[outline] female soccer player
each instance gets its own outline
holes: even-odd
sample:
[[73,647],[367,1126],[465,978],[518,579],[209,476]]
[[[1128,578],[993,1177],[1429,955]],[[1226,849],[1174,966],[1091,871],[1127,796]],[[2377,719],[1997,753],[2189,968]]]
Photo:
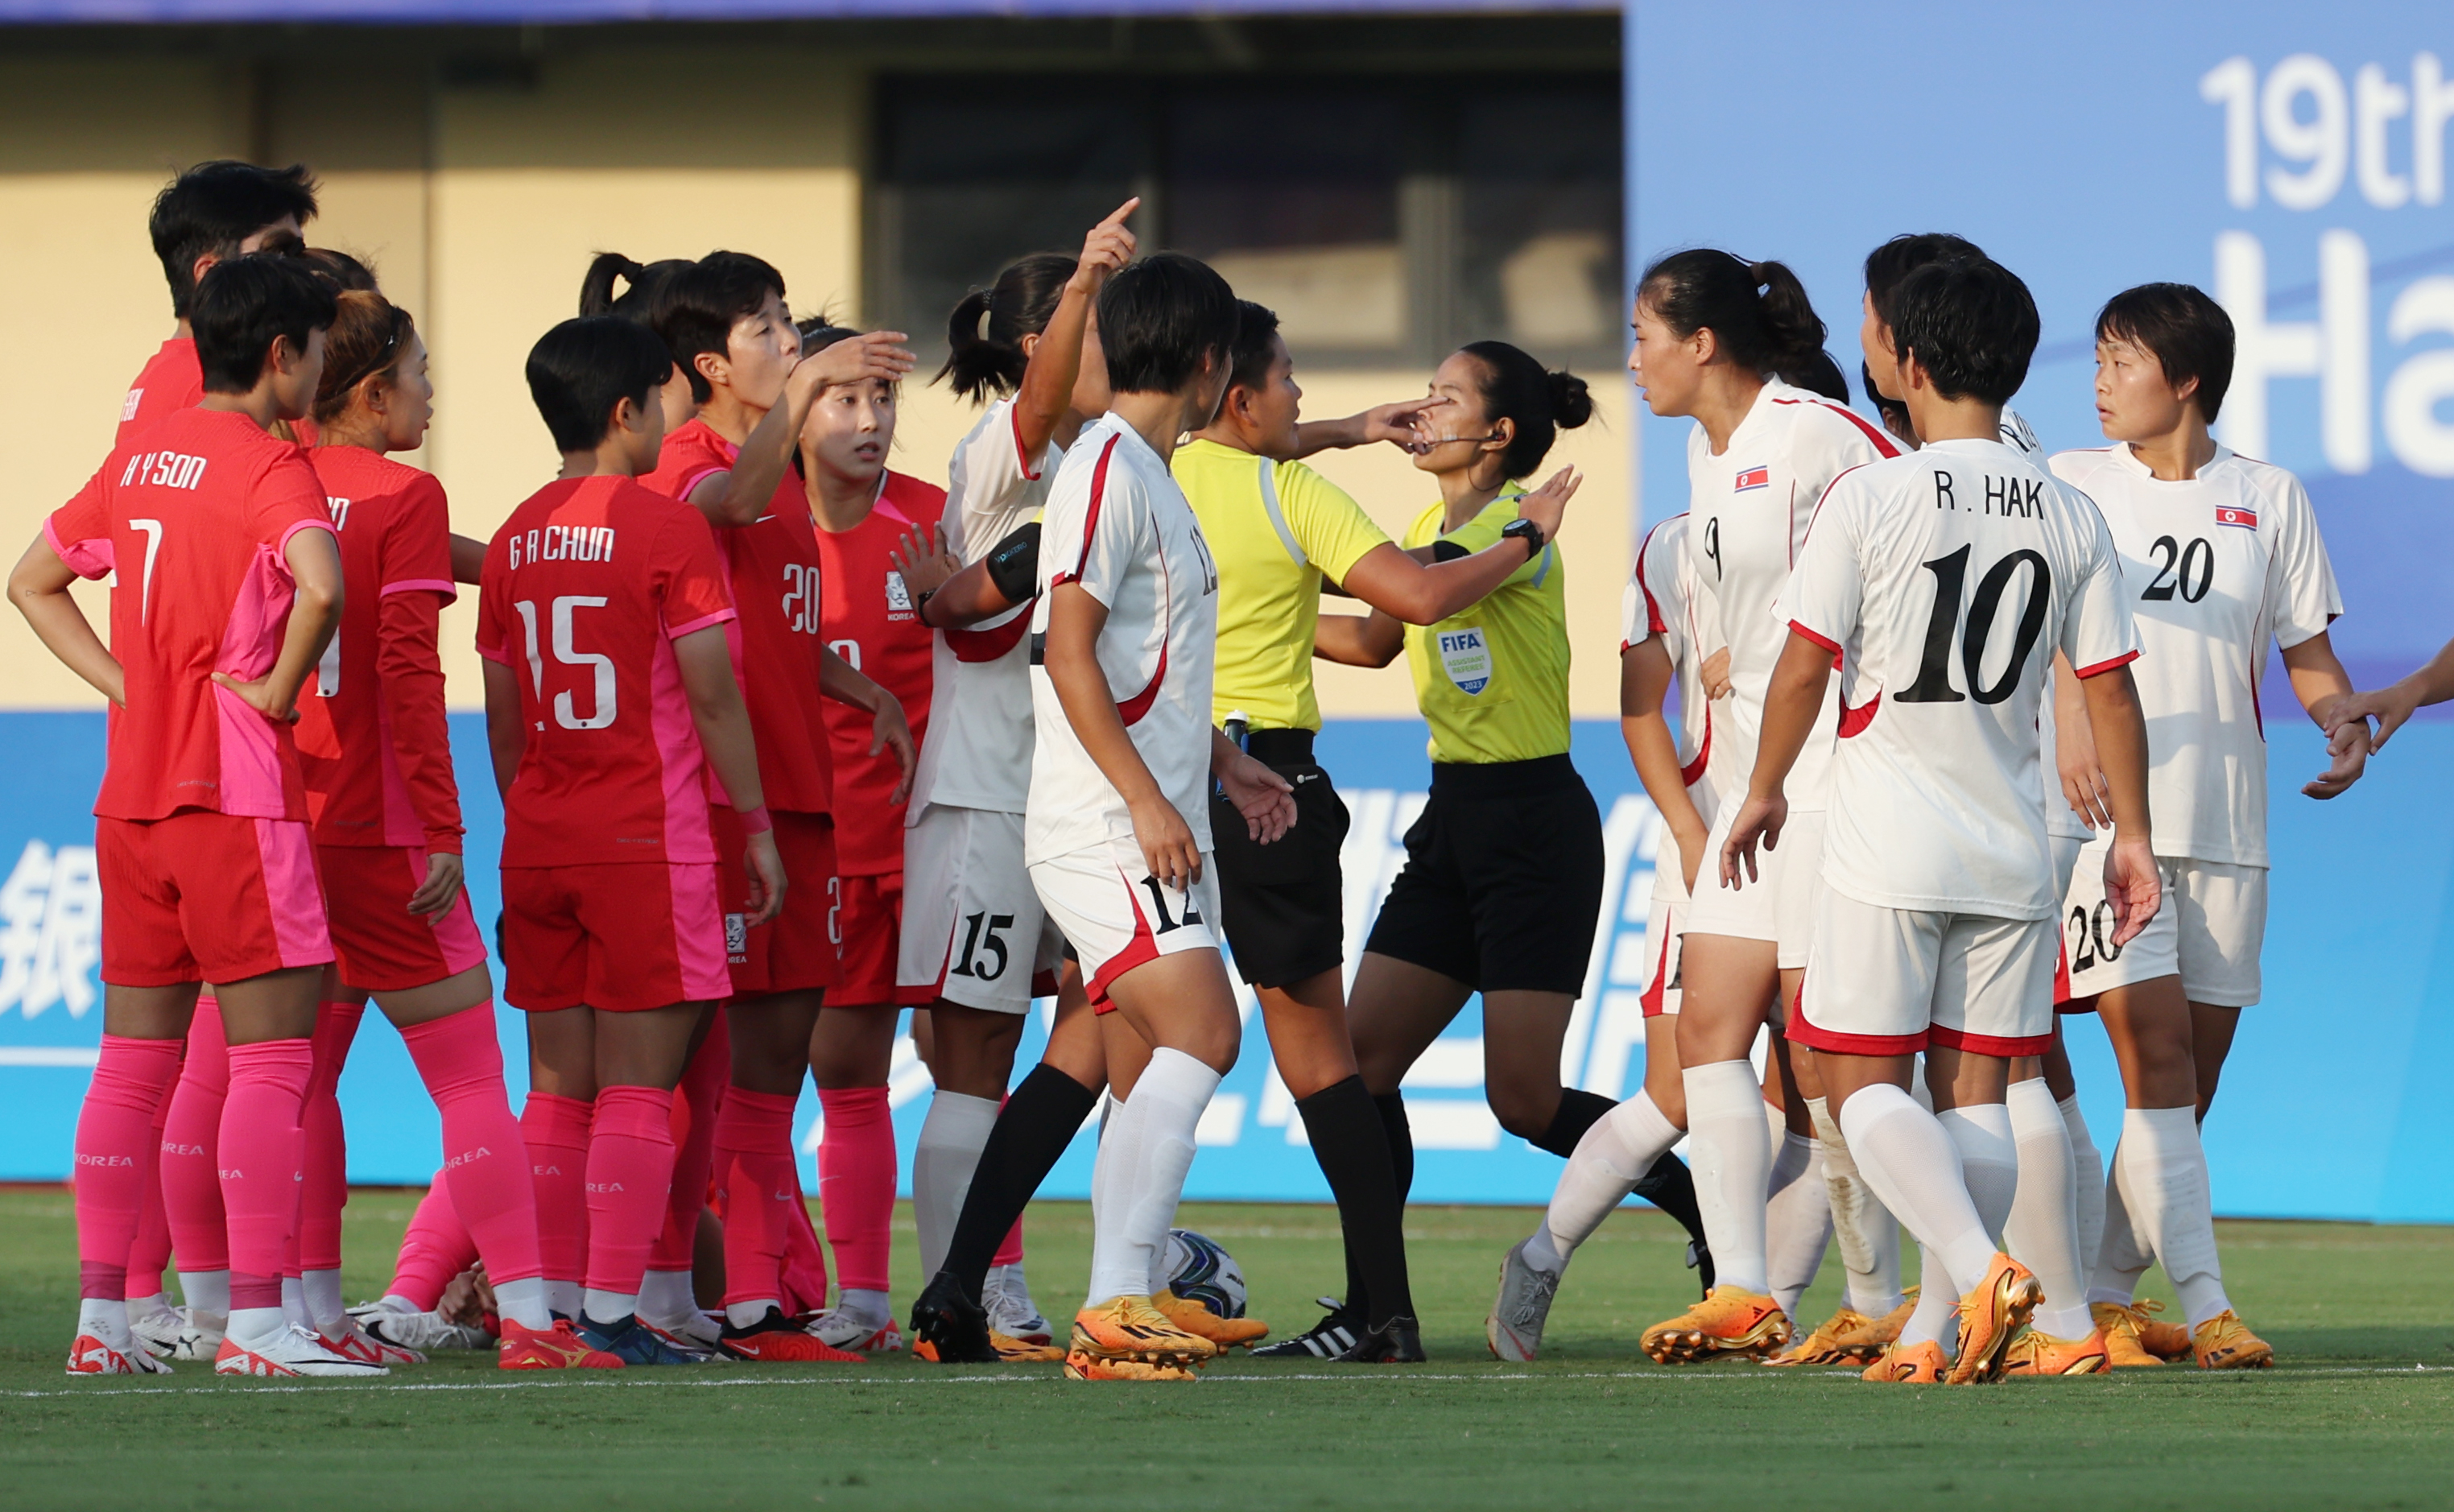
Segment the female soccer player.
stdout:
[[332,512],[351,596],[340,628],[321,659],[314,696],[302,702],[297,738],[337,960],[325,987],[304,1126],[307,1158],[296,1242],[312,1324],[340,1353],[386,1363],[420,1358],[372,1340],[343,1311],[339,1270],[346,1165],[335,1082],[369,995],[399,1029],[443,1119],[443,1179],[454,1214],[474,1239],[503,1316],[505,1369],[612,1365],[547,1310],[532,1184],[516,1122],[508,1108],[484,945],[462,885],[461,823],[450,752],[437,638],[440,608],[453,597],[445,494],[432,475],[387,458],[422,443],[433,409],[425,349],[409,313],[372,292],[340,294],[315,406],[320,444],[310,454]]
[[[1463,612],[1412,630],[1385,612],[1322,619],[1316,641],[1326,659],[1384,666],[1404,648],[1431,736],[1431,797],[1406,837],[1407,858],[1368,937],[1348,1005],[1356,1059],[1388,1135],[1400,1200],[1411,1184],[1413,1151],[1398,1084],[1406,1070],[1477,991],[1484,997],[1486,1093],[1502,1127],[1563,1157],[1611,1102],[1559,1083],[1559,1048],[1584,975],[1603,880],[1599,814],[1569,759],[1564,572],[1544,526],[1516,510],[1560,428],[1582,426],[1593,413],[1584,383],[1502,342],[1477,342],[1446,358],[1428,391],[1438,403],[1418,417],[1415,466],[1436,478],[1442,497],[1418,514],[1401,544],[1438,562],[1518,542],[1524,554],[1501,586]],[[1422,1358],[1411,1328],[1363,1337],[1348,1356],[1360,1361]],[[1579,482],[1574,469],[1562,469],[1543,489],[1563,503]]]
[[[1273,1347],[1289,1358],[1317,1358],[1332,1328],[1347,1330],[1340,1356],[1363,1339],[1381,1340],[1401,1359],[1421,1353],[1399,1233],[1401,1207],[1384,1125],[1358,1070],[1343,1004],[1343,891],[1338,861],[1347,812],[1311,751],[1320,722],[1311,674],[1320,593],[1329,585],[1409,625],[1430,625],[1466,611],[1524,567],[1530,552],[1521,540],[1499,541],[1468,558],[1424,566],[1390,541],[1348,494],[1296,459],[1330,446],[1412,440],[1412,419],[1434,405],[1429,399],[1383,407],[1342,422],[1304,426],[1292,358],[1272,310],[1242,300],[1227,393],[1215,419],[1174,454],[1170,470],[1194,509],[1220,577],[1213,719],[1257,759],[1292,783],[1299,820],[1286,837],[1263,847],[1246,837],[1223,794],[1211,798],[1223,930],[1237,970],[1256,989],[1276,1060],[1338,1205],[1350,1260],[1349,1303],[1314,1333]],[[1554,536],[1574,482],[1519,500],[1518,514]]]
[[1217,896],[1209,845],[1211,783],[1223,783],[1254,838],[1277,838],[1295,818],[1290,784],[1226,741],[1209,723],[1218,579],[1197,519],[1166,468],[1179,436],[1210,423],[1225,389],[1238,312],[1224,279],[1193,259],[1164,253],[1117,272],[1099,292],[1099,324],[1114,396],[1108,415],[1082,432],[1051,487],[1033,629],[1036,744],[1025,826],[1025,861],[1047,912],[1079,952],[1094,1004],[1123,1013],[1153,1054],[1103,1139],[1094,1178],[1096,1229],[1089,1301],[1076,1316],[1066,1371],[1079,1380],[1186,1380],[1218,1346],[1182,1328],[1150,1304],[1150,1284],[1194,1152],[1195,1129],[1240,1041],[1240,1023],[1217,945]]
[[[858,705],[872,742],[909,771],[913,740],[896,699],[828,648],[818,614],[823,563],[809,508],[789,463],[812,407],[828,384],[894,378],[912,365],[896,333],[850,337],[807,362],[783,303],[783,279],[770,264],[744,253],[718,252],[671,273],[650,296],[650,322],[689,381],[699,413],[667,439],[647,486],[694,504],[715,527],[736,597],[739,668],[788,873],[803,879],[772,928],[748,927],[749,877],[726,873],[727,948],[734,987],[723,1038],[702,1041],[684,1087],[689,1120],[665,1224],[650,1271],[658,1289],[645,1316],[658,1327],[688,1332],[699,1315],[689,1294],[693,1236],[716,1149],[725,1152],[719,1181],[728,1196],[726,1326],[715,1342],[729,1354],[754,1360],[841,1359],[836,1343],[795,1325],[782,1310],[781,1266],[801,1202],[790,1126],[824,993],[839,982],[837,849],[827,698]],[[724,856],[739,852],[733,809],[718,810]]]
[[2098,316],[2096,403],[2110,448],[2055,455],[2052,470],[2098,501],[2118,543],[2143,651],[2136,673],[2150,729],[2152,842],[2171,905],[2127,945],[2113,940],[2101,873],[2103,835],[2083,850],[2064,905],[2071,998],[2099,1012],[2122,1069],[2127,1109],[2105,1194],[2105,1230],[2087,1296],[2117,1366],[2160,1362],[2142,1347],[2135,1287],[2152,1259],[2172,1278],[2202,1368],[2263,1368],[2273,1353],[2234,1313],[2221,1280],[2200,1130],[2243,1007],[2258,1001],[2267,884],[2265,745],[2256,695],[2270,641],[2279,647],[2296,696],[2321,728],[2333,727],[2330,768],[2303,791],[2328,799],[2359,780],[2370,745],[2364,722],[2342,723],[2334,705],[2352,691],[2326,632],[2343,606],[2306,492],[2293,474],[2222,448],[2208,433],[2231,377],[2235,342],[2231,318],[2204,292],[2184,284],[2147,284],[2114,296]]

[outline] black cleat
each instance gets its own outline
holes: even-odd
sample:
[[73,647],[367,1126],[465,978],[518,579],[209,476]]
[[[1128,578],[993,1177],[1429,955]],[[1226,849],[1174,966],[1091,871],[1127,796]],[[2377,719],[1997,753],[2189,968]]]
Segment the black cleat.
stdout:
[[1699,1273],[1700,1290],[1699,1296],[1708,1299],[1716,1283],[1716,1272],[1710,1250],[1702,1240],[1690,1240],[1685,1252],[1685,1265]]
[[1408,1363],[1423,1361],[1427,1359],[1417,1320],[1410,1317],[1399,1316],[1392,1319],[1378,1329],[1364,1335],[1350,1348],[1335,1357],[1336,1362],[1356,1363]]
[[1254,1358],[1286,1360],[1336,1360],[1352,1348],[1365,1336],[1362,1320],[1345,1308],[1344,1304],[1330,1297],[1318,1300],[1329,1314],[1310,1331],[1249,1350]]
[[951,1272],[938,1271],[915,1300],[909,1322],[915,1338],[932,1345],[940,1363],[996,1363],[1000,1359],[991,1342],[987,1312],[982,1304],[969,1296]]

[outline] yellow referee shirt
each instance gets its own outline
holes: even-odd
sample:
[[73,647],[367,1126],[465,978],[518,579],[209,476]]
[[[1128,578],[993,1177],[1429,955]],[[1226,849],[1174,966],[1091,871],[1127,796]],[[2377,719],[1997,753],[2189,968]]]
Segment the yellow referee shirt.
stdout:
[[1171,470],[1195,512],[1217,567],[1218,583],[1217,656],[1214,676],[1214,722],[1240,709],[1253,729],[1320,729],[1311,670],[1322,580],[1340,581],[1358,559],[1389,539],[1350,495],[1301,463],[1281,463],[1198,437],[1176,450]]
[[[1568,691],[1570,650],[1565,625],[1564,576],[1553,541],[1489,595],[1456,615],[1428,627],[1407,627],[1406,642],[1419,707],[1431,729],[1430,757],[1438,762],[1490,763],[1524,760],[1565,753],[1570,747]],[[1409,551],[1445,539],[1474,554],[1498,543],[1502,529],[1516,519],[1524,483],[1512,481],[1494,501],[1458,530],[1442,533],[1445,506],[1436,502],[1416,518],[1402,542]]]

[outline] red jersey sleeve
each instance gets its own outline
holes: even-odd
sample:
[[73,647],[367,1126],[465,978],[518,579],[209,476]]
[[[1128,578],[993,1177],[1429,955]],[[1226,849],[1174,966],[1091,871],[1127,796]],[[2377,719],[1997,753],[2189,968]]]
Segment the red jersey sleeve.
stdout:
[[257,539],[280,553],[298,530],[312,528],[333,532],[328,498],[320,480],[302,452],[290,448],[269,464],[254,487],[248,491],[251,528]]
[[442,605],[457,595],[451,573],[447,501],[438,481],[423,476],[409,487],[383,540],[376,662],[380,693],[386,704],[392,753],[432,853],[460,854],[463,829],[449,742],[444,675],[439,657],[439,617]]
[[513,665],[513,656],[506,637],[505,585],[508,574],[505,551],[499,536],[490,544],[481,569],[475,650],[482,658],[506,665]]
[[657,538],[655,567],[662,620],[668,637],[674,639],[737,617],[711,526],[694,509],[678,514]]
[[64,564],[82,578],[96,579],[112,572],[116,561],[108,506],[109,470],[119,459],[114,454],[71,499],[46,518],[43,529],[47,540]]

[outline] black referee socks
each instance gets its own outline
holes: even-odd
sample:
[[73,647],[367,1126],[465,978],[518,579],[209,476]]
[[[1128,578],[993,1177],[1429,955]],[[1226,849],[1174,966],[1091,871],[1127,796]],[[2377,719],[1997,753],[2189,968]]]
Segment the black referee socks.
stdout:
[[1570,1156],[1586,1131],[1617,1105],[1615,1100],[1579,1088],[1563,1088],[1559,1103],[1552,1120],[1541,1136],[1529,1141],[1539,1148],[1565,1159]]
[[1404,1203],[1410,1192],[1414,1173],[1415,1156],[1410,1128],[1401,1094],[1393,1092],[1385,1095],[1374,1095],[1373,1099],[1384,1128],[1396,1179],[1396,1186],[1400,1205]]
[[986,1275],[1002,1241],[1094,1108],[1099,1095],[1045,1063],[1036,1066],[1011,1094],[982,1149],[942,1267],[957,1279],[970,1301],[980,1302]]
[[1692,1174],[1686,1163],[1674,1154],[1664,1153],[1633,1187],[1634,1193],[1678,1221],[1700,1245],[1706,1241]]
[[1378,1329],[1394,1317],[1414,1317],[1402,1231],[1402,1204],[1382,1115],[1358,1074],[1296,1101],[1315,1155],[1336,1199],[1341,1222],[1348,1275],[1348,1304],[1370,1329]]

